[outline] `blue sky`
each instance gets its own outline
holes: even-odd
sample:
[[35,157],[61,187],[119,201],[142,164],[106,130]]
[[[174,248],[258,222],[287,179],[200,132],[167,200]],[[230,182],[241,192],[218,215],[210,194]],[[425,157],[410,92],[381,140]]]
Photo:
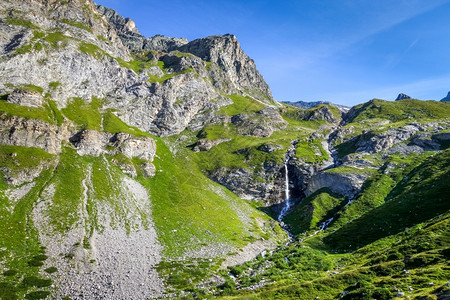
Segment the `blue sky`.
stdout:
[[211,35],[231,33],[236,35],[243,49],[256,63],[257,67],[271,88],[274,98],[280,101],[309,101],[326,100],[347,105],[353,105],[375,98],[393,100],[401,91],[415,98],[441,100],[450,89],[450,0],[300,0],[296,1],[274,0],[231,0],[227,1],[199,0],[184,1],[178,0],[97,0],[98,3],[117,10],[121,15],[133,19],[141,33],[146,36],[160,34],[172,37],[184,37],[190,40]]

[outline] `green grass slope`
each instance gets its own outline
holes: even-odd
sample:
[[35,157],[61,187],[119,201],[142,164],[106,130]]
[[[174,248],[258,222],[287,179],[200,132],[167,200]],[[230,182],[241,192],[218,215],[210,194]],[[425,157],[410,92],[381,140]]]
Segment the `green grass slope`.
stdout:
[[[331,254],[310,248],[307,241],[303,244],[294,244],[271,255],[246,266],[255,272],[260,272],[260,266],[266,266],[258,276],[262,279],[269,282],[266,286],[255,291],[234,289],[235,285],[229,286],[224,285],[221,298],[226,299],[383,299],[433,299],[450,295],[450,288],[447,283],[450,275],[450,268],[447,263],[450,257],[449,247],[450,243],[450,216],[448,212],[440,216],[423,223],[418,224],[400,233],[381,239],[350,254]],[[235,277],[242,286],[248,286],[248,282],[253,278],[252,272],[244,271]]]
[[[275,221],[225,188],[207,178],[200,170],[196,155],[184,144],[177,152],[173,150],[179,136],[161,139],[156,137],[157,145],[157,155],[154,162],[157,170],[155,177],[145,179],[140,170],[141,160],[128,158],[120,154],[95,157],[78,155],[70,144],[65,145],[61,154],[54,156],[39,149],[11,146],[0,146],[1,167],[9,168],[0,179],[0,299],[26,298],[37,299],[45,297],[51,292],[52,276],[63,276],[52,266],[46,265],[46,252],[40,241],[38,229],[31,220],[34,208],[41,200],[42,194],[49,189],[54,191],[45,212],[49,222],[48,229],[64,235],[81,222],[85,228],[86,236],[81,244],[89,250],[89,239],[95,231],[101,232],[103,227],[99,211],[106,206],[112,208],[111,225],[125,227],[128,232],[135,229],[136,224],[141,223],[144,227],[151,221],[155,224],[165,259],[159,267],[159,271],[166,279],[167,284],[176,290],[191,288],[219,267],[225,253],[233,252],[254,241],[271,239],[281,242],[285,240],[286,235]],[[102,99],[93,99],[89,104],[74,98],[67,108],[60,111],[53,107],[58,114],[58,122],[51,111],[48,118],[40,118],[53,123],[74,122],[75,127],[114,133],[125,132],[139,136],[151,136],[124,123],[109,110],[102,110]],[[134,210],[134,204],[120,201],[126,191],[120,189],[125,176],[119,167],[122,163],[134,166],[138,172],[136,180],[148,190],[151,215],[143,210]],[[38,168],[44,166],[40,174],[30,182],[14,188],[5,181],[7,177]],[[15,200],[10,194],[28,185],[33,185],[21,199]],[[85,196],[83,182],[87,177],[89,189],[87,202],[83,203]],[[70,253],[61,253],[68,259],[74,259]],[[86,213],[80,213],[80,208],[85,205]],[[23,117],[37,117],[33,114]]]
[[350,117],[347,121],[347,123],[360,123],[365,120],[370,119],[387,119],[393,122],[396,122],[404,120],[411,121],[409,122],[430,119],[445,119],[450,117],[450,105],[447,103],[435,101],[424,101],[411,99],[407,99],[393,102],[375,99],[366,103],[358,105],[353,108],[354,111],[350,114]]
[[370,243],[380,238],[397,233],[407,228],[430,219],[450,209],[450,202],[448,196],[448,182],[450,182],[450,150],[446,150],[429,158],[423,163],[410,172],[387,196],[384,204],[372,210],[360,218],[345,225],[337,231],[324,239],[325,243],[334,249],[343,250],[353,250]]
[[[405,157],[390,157],[390,163],[397,163],[397,167],[384,174],[374,175],[354,202],[344,207],[340,206],[344,201],[324,190],[319,191],[304,200],[285,220],[297,234],[303,239],[266,257],[259,256],[256,261],[229,269],[236,278],[222,286],[221,295],[228,299],[320,299],[391,299],[395,297],[415,299],[433,299],[450,294],[450,288],[447,283],[450,273],[448,262],[450,255],[450,202],[447,195],[450,172],[450,149],[431,155],[427,153]],[[318,231],[318,225],[332,215],[337,219],[325,232]],[[262,281],[266,283],[264,287],[252,291],[245,289]]]

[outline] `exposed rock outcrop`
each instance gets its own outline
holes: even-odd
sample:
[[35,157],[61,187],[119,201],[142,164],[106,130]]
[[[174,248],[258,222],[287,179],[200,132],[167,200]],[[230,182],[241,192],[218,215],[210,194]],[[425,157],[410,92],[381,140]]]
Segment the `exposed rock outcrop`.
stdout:
[[198,140],[197,144],[196,145],[193,149],[194,152],[205,151],[209,151],[211,148],[224,142],[227,142],[231,140],[232,139],[226,138],[222,139],[218,139],[214,140],[202,139]]
[[334,106],[336,107],[343,112],[348,112],[350,109],[350,107],[338,104],[333,103],[328,101],[310,101],[312,102],[306,101],[297,101],[293,102],[287,101],[283,101],[283,103],[293,106],[305,109],[309,109],[323,104],[328,105]]
[[319,106],[317,109],[313,109],[311,110],[305,115],[304,120],[311,121],[317,120],[316,121],[324,120],[330,123],[336,123],[340,122],[341,118],[341,116],[335,116],[328,106],[324,105],[323,106]]
[[[28,19],[41,27],[42,33],[35,35],[33,25],[21,26],[14,22],[1,22],[0,48],[4,49],[0,66],[0,76],[6,79],[0,83],[0,90],[3,95],[8,93],[11,102],[35,106],[40,104],[40,97],[45,94],[55,100],[58,107],[65,107],[70,99],[77,97],[89,101],[92,97],[108,98],[107,107],[116,109],[119,117],[129,124],[157,135],[167,136],[182,132],[199,112],[209,109],[217,109],[226,102],[220,94],[247,93],[268,104],[273,102],[270,90],[257,70],[253,61],[242,51],[236,37],[229,35],[200,39],[187,44],[186,40],[171,40],[164,37],[143,38],[131,20],[123,18],[111,10],[95,6],[91,0],[85,0],[87,7],[73,0],[66,5],[60,5],[56,2],[42,2],[24,1],[23,12],[35,12],[27,15],[18,12],[8,18]],[[136,39],[141,39],[143,49],[154,49],[165,52],[151,53],[146,70],[128,69],[130,57],[124,43],[137,43]],[[18,87],[30,85],[42,90],[41,94],[14,96]],[[0,17],[6,18],[5,12],[14,6],[6,1]],[[178,52],[164,53],[175,50],[194,53],[186,56]],[[98,10],[104,15],[104,19],[100,18]],[[130,41],[124,36],[136,38]],[[218,100],[212,106],[212,99]],[[157,63],[164,62],[164,67]],[[108,20],[115,26],[109,25]]]
[[35,107],[42,107],[43,105],[43,98],[42,94],[36,91],[24,90],[16,90],[7,96],[7,102],[16,104],[24,106]]
[[[79,155],[89,155],[97,157],[104,153],[114,154],[118,151],[130,159],[136,157],[147,161],[141,166],[145,176],[150,177],[155,174],[155,168],[151,163],[156,153],[156,143],[152,138],[146,137],[138,137],[125,133],[112,134],[93,130],[82,130],[70,138],[70,142],[75,146]],[[119,164],[119,167],[126,173],[132,177],[136,177],[137,173],[134,167],[128,164]]]
[[34,147],[42,149],[47,152],[53,154],[57,154],[61,153],[61,145],[63,141],[69,141],[70,133],[66,127],[61,127],[36,119],[28,119],[21,117],[13,116],[9,117],[3,112],[0,116],[0,144],[3,145]]
[[358,141],[356,142],[357,152],[361,152],[376,153],[390,148],[394,145],[407,140],[421,130],[418,126],[411,124],[403,127],[394,129],[390,129],[381,134],[374,134],[370,132],[366,134],[361,135]]
[[236,115],[231,118],[231,123],[236,126],[238,133],[245,136],[266,137],[270,136],[273,132],[285,128],[287,124],[276,109],[268,108],[252,114],[243,113]]
[[[227,168],[222,168],[210,174],[209,177],[213,180],[225,186],[241,198],[244,199],[254,201],[263,201],[268,206],[280,203],[283,199],[283,188],[277,188],[284,186],[284,175],[282,172],[282,165],[277,165],[273,163],[265,162],[263,170],[256,171],[245,169],[241,169],[231,170]],[[255,177],[262,179],[255,182]]]
[[359,192],[364,182],[370,175],[370,173],[354,172],[344,172],[340,173],[334,172],[322,172],[318,174],[313,176],[307,183],[307,187],[305,191],[305,195],[308,196],[312,194],[318,190],[322,188],[326,188],[330,189],[334,193],[339,194],[351,199]]

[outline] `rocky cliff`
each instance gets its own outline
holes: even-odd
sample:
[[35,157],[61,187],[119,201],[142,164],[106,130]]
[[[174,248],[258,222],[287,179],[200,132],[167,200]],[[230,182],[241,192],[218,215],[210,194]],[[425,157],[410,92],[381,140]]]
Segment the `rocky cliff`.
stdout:
[[[129,19],[125,19],[112,10],[99,5],[98,9],[115,28],[124,44],[130,49],[134,51],[146,50],[147,51],[159,51],[167,53],[174,51],[179,51],[185,53],[190,53],[198,57],[207,62],[219,67],[224,73],[219,79],[217,75],[211,76],[216,87],[228,94],[242,93],[246,93],[267,104],[274,105],[272,95],[268,86],[261,75],[257,70],[254,61],[245,54],[235,36],[230,34],[213,36],[205,38],[201,38],[190,42],[183,38],[170,38],[159,35],[149,38],[143,37],[137,30],[133,21]],[[231,83],[224,86],[224,81],[228,81]],[[207,68],[212,68],[209,63]]]
[[149,51],[154,51],[171,52],[188,43],[187,39],[181,38],[170,38],[159,35],[149,38],[142,36],[138,30],[134,21],[129,18],[125,18],[121,16],[114,10],[97,4],[97,9],[99,13],[106,17],[107,21],[113,26],[125,46],[134,51],[140,51],[144,50]]

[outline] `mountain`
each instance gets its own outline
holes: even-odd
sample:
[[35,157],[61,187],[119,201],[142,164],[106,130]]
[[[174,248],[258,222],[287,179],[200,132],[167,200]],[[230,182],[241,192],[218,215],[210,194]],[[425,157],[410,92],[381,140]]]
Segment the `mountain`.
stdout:
[[403,93],[400,93],[395,100],[396,101],[407,99],[412,99],[411,97]]
[[440,100],[440,101],[445,102],[449,102],[450,100],[450,91],[447,95],[447,96]]
[[376,99],[353,107],[347,113],[329,103],[303,109],[274,101],[270,89],[251,58],[247,57],[234,34],[218,35],[193,40],[141,35],[133,21],[89,0],[30,0],[16,1],[0,0],[0,247],[0,299],[98,299],[203,298],[215,297],[305,299],[358,298],[429,297],[443,299],[449,295],[448,242],[449,203],[446,196],[449,172],[450,108],[448,103],[407,99],[395,103]]
[[294,102],[284,101],[283,103],[297,107],[305,109],[313,108],[313,107],[324,104],[334,106],[340,109],[341,111],[346,112],[351,108],[343,105],[341,105],[332,103],[328,101],[314,101],[310,102],[304,101],[298,101]]

